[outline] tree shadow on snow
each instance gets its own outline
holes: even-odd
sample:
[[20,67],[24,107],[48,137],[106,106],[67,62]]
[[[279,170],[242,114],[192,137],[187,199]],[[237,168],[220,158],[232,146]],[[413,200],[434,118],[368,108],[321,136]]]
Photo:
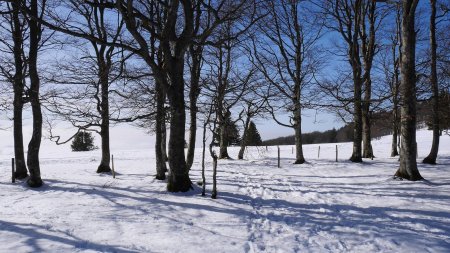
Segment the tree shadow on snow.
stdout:
[[50,250],[43,245],[45,245],[44,240],[52,242],[52,244],[57,243],[63,244],[69,247],[73,247],[75,249],[92,250],[106,252],[132,253],[136,253],[141,251],[127,249],[120,246],[111,245],[95,243],[90,240],[83,239],[72,235],[68,232],[52,230],[49,227],[27,223],[27,224],[9,222],[0,220],[0,231],[6,231],[10,233],[20,234],[26,238],[25,246],[32,248],[31,252],[44,252]]

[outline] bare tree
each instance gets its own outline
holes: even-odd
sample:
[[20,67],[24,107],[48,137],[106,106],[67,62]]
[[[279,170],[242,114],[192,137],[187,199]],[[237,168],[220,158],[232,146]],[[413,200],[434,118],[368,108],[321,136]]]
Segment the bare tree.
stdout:
[[399,109],[400,99],[399,95],[400,79],[399,74],[400,76],[401,46],[401,7],[399,4],[395,4],[395,8],[393,12],[395,16],[395,20],[394,29],[386,32],[390,34],[388,43],[382,52],[382,68],[384,75],[385,82],[389,85],[389,97],[392,104],[391,111],[392,109],[392,115],[391,130],[392,134],[391,157],[399,156],[398,148],[399,126],[400,120]]
[[369,0],[365,0],[362,5],[362,9],[361,13],[362,17],[360,33],[361,51],[363,62],[363,66],[364,72],[363,76],[364,88],[364,97],[362,103],[362,119],[363,151],[362,158],[373,158],[374,155],[371,143],[371,115],[372,93],[372,69],[374,58],[379,50],[377,34],[381,23],[385,15],[385,11],[378,8],[375,1]]
[[[284,1],[265,1],[265,6],[269,11],[269,15],[260,24],[258,29],[260,33],[264,38],[258,43],[254,42],[252,46],[253,54],[252,62],[262,74],[272,89],[271,93],[273,97],[269,102],[269,106],[272,117],[278,124],[287,127],[293,128],[295,132],[296,154],[296,159],[295,164],[301,164],[305,162],[302,145],[302,110],[308,103],[305,92],[313,83],[314,77],[320,67],[320,53],[317,53],[318,45],[318,41],[321,36],[321,26],[316,26],[319,22],[310,19],[312,12],[309,10],[312,6],[305,2],[300,1],[282,0]],[[288,113],[290,118],[289,122],[283,122],[278,118],[277,113],[280,110]]]
[[401,108],[401,138],[400,161],[400,166],[394,176],[407,179],[412,181],[423,179],[418,170],[416,158],[417,153],[416,132],[416,89],[415,52],[416,41],[415,20],[415,13],[418,2],[418,0],[402,0],[402,52],[401,79],[400,92],[402,101]]
[[[160,21],[150,15],[146,15],[150,3],[138,3],[132,0],[124,1],[119,0],[114,3],[125,21],[127,29],[138,45],[126,47],[143,58],[151,68],[156,80],[160,82],[168,97],[170,108],[170,123],[169,156],[170,173],[167,187],[169,191],[188,191],[191,187],[191,182],[186,164],[184,151],[185,125],[186,120],[184,92],[185,84],[184,80],[185,54],[189,47],[197,37],[207,36],[213,32],[215,28],[225,21],[235,17],[244,8],[252,5],[251,1],[243,1],[233,2],[223,1],[213,2],[182,0],[172,1],[161,5],[164,15]],[[212,10],[214,14],[211,28],[205,30],[199,34],[195,34],[194,23],[194,11],[198,7]],[[164,65],[160,65],[150,57],[147,35],[154,35],[158,42],[158,50],[162,51]],[[151,30],[155,30],[156,34],[151,34]]]
[[269,90],[268,89],[265,84],[258,80],[259,81],[255,82],[248,87],[249,91],[243,98],[245,120],[243,126],[243,132],[240,145],[240,149],[238,155],[238,159],[241,160],[243,159],[245,150],[247,144],[246,142],[249,128],[251,120],[258,116],[261,116],[268,111],[267,108],[267,98],[269,92],[265,92],[265,89]]
[[[215,105],[217,120],[218,139],[220,148],[218,159],[225,159],[230,158],[228,154],[227,148],[229,144],[226,136],[231,119],[233,108],[239,103],[246,92],[248,87],[254,76],[255,72],[252,68],[246,69],[236,63],[243,60],[239,55],[243,51],[239,50],[243,43],[237,40],[227,40],[222,43],[210,49],[208,53],[208,58],[205,63],[209,66],[208,84],[205,88],[207,95],[217,104]],[[224,37],[229,37],[230,32],[233,27],[233,23],[228,23],[223,28]],[[232,124],[239,120],[241,115],[238,117]]]
[[[430,53],[431,57],[430,62],[431,71],[430,76],[430,81],[432,92],[432,121],[433,137],[432,146],[429,155],[423,159],[423,163],[430,164],[436,164],[437,154],[438,156],[440,134],[439,111],[439,89],[437,67],[437,46],[438,48],[436,37],[436,20],[438,17],[436,15],[437,10],[436,5],[437,0],[430,0],[431,13],[430,16]],[[445,16],[448,10],[444,10],[442,15],[440,17]]]
[[351,99],[353,106],[353,125],[354,129],[353,146],[353,152],[350,160],[353,162],[362,162],[362,91],[363,83],[362,68],[359,37],[362,21],[363,23],[362,12],[363,0],[357,0],[353,1],[347,0],[328,0],[320,5],[322,12],[327,18],[325,22],[326,26],[331,30],[339,33],[345,42],[346,46],[348,60],[352,70],[353,92],[353,98]]
[[400,129],[399,124],[400,120],[399,111],[400,96],[399,98],[400,81],[399,77],[400,73],[401,59],[402,59],[401,54],[401,9],[399,3],[396,6],[396,25],[395,34],[392,38],[392,49],[393,71],[392,78],[393,78],[391,86],[392,98],[393,106],[392,110],[393,116],[392,126],[393,136],[391,150],[391,158],[399,155],[397,148],[399,146],[398,137]]
[[[109,134],[111,113],[110,112],[110,87],[121,75],[121,68],[123,52],[119,50],[113,45],[107,45],[108,42],[115,43],[120,37],[123,24],[119,19],[114,22],[108,21],[107,16],[115,15],[103,5],[91,5],[79,0],[72,0],[65,3],[64,7],[71,11],[74,20],[64,20],[56,13],[49,11],[46,12],[46,16],[53,22],[64,24],[58,30],[67,34],[74,31],[84,34],[84,39],[91,48],[76,51],[77,54],[82,53],[82,55],[78,61],[73,61],[68,64],[60,64],[61,71],[60,76],[52,77],[54,83],[59,83],[63,80],[73,86],[77,86],[85,84],[89,85],[93,89],[79,89],[79,87],[71,88],[72,92],[63,92],[67,95],[59,105],[56,99],[52,104],[53,112],[64,114],[66,118],[70,120],[74,126],[85,130],[94,127],[100,129],[97,131],[101,137],[101,145],[102,155],[100,164],[97,169],[97,173],[110,172],[110,138]],[[96,105],[94,110],[86,110],[86,101],[79,99],[85,97]],[[75,93],[79,93],[74,98],[79,101],[83,101],[81,105],[76,106],[76,103],[66,103],[72,99],[70,96]],[[75,26],[69,26],[72,22],[78,24]],[[101,3],[103,0],[95,0],[94,2]],[[84,44],[83,42],[77,41],[76,43]],[[83,64],[77,66],[77,62]],[[72,75],[67,74],[72,71]]]
[[[40,97],[40,88],[41,84],[38,69],[38,53],[42,36],[43,29],[41,25],[37,20],[29,18],[28,22],[30,27],[29,38],[29,55],[28,59],[30,83],[29,98],[32,110],[33,128],[32,136],[28,146],[27,164],[30,175],[29,179],[27,180],[27,184],[31,187],[40,187],[43,183],[40,173],[39,154],[42,135],[42,123],[43,125]],[[37,16],[42,15],[43,11],[46,7],[46,0],[41,0],[40,13],[39,11],[38,0],[30,0],[29,6],[26,6],[26,2],[23,3],[24,7],[29,9],[30,15]]]
[[[248,11],[243,11],[238,15],[228,15],[227,21],[225,21],[218,27],[214,33],[204,33],[204,31],[211,30],[212,26],[217,24],[214,21],[215,11],[210,8],[203,10],[197,4],[195,11],[196,16],[195,20],[194,29],[194,34],[203,34],[203,36],[197,36],[193,43],[189,46],[189,58],[188,58],[190,74],[189,93],[189,110],[190,118],[189,135],[187,157],[187,165],[190,169],[193,163],[197,123],[196,121],[198,109],[197,103],[198,99],[201,94],[201,84],[200,86],[202,68],[205,66],[205,55],[208,46],[217,47],[229,41],[236,41],[243,37],[263,15],[256,15],[256,10],[253,8]],[[256,6],[249,1],[252,6],[246,5],[248,7]],[[223,1],[224,4],[230,4],[225,1]],[[222,32],[225,26],[226,32]]]
[[24,33],[28,32],[27,23],[21,11],[22,1],[13,1],[10,3],[6,3],[2,8],[2,20],[1,27],[3,35],[1,39],[2,49],[1,51],[6,55],[12,55],[13,60],[11,63],[4,55],[0,67],[1,73],[5,80],[12,85],[14,93],[13,108],[13,121],[14,143],[14,154],[16,171],[14,175],[16,179],[22,179],[28,176],[24,153],[23,141],[22,118],[24,104],[27,102],[25,91],[25,79],[27,68],[24,49],[26,48]]

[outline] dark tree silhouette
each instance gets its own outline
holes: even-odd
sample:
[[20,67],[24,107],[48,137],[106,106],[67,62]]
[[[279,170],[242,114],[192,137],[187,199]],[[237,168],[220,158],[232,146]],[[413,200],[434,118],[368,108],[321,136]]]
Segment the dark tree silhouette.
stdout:
[[252,120],[249,124],[246,136],[245,137],[242,141],[245,143],[245,146],[258,146],[262,144],[262,140],[258,130],[257,130],[256,126]]
[[94,138],[90,132],[82,131],[81,131],[77,133],[73,139],[71,146],[72,151],[89,151],[93,150],[97,148],[94,144]]

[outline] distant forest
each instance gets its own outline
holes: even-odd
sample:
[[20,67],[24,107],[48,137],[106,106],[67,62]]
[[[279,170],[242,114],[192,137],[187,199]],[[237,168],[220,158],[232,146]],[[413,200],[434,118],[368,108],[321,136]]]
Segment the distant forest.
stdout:
[[[338,129],[334,128],[323,132],[317,131],[302,134],[302,138],[303,144],[335,143],[344,142],[353,142],[353,124],[350,123]],[[372,115],[372,122],[371,135],[374,140],[383,136],[392,134],[392,111],[381,111]],[[430,101],[418,102],[417,106],[418,114],[417,120],[418,127],[424,127],[430,125],[432,110]],[[295,135],[288,136],[280,137],[263,141],[262,145],[266,146],[283,145],[295,145]],[[441,118],[441,123],[445,121],[447,126],[443,126],[442,129],[448,128],[448,118]]]

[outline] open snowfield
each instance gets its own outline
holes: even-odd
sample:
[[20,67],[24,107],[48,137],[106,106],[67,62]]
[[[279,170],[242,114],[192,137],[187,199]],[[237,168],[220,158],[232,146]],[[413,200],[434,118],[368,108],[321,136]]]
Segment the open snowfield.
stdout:
[[[113,145],[117,178],[95,174],[100,159],[99,151],[76,153],[70,152],[69,147],[57,147],[45,141],[41,156],[41,170],[45,185],[39,189],[28,189],[23,182],[10,183],[11,145],[0,146],[0,252],[255,252],[450,252],[450,137],[445,136],[441,139],[440,154],[437,166],[419,165],[421,174],[427,180],[418,182],[397,181],[392,179],[398,165],[397,158],[389,158],[391,138],[386,137],[373,142],[376,160],[366,160],[362,165],[348,162],[351,152],[351,143],[339,143],[339,163],[335,162],[335,144],[321,144],[320,160],[317,156],[318,145],[305,145],[304,150],[308,164],[294,165],[290,146],[281,147],[281,168],[276,167],[276,147],[248,149],[245,161],[231,160],[219,160],[218,184],[218,200],[212,200],[209,195],[211,188],[211,162],[208,155],[207,172],[207,197],[200,196],[201,188],[195,184],[195,190],[188,193],[171,194],[165,191],[165,182],[154,181],[154,152],[150,145],[141,145],[147,137],[143,136],[140,143],[136,137],[127,147]],[[418,131],[419,161],[427,154],[431,143],[431,131]],[[191,176],[194,183],[200,180],[201,149],[198,149]],[[237,148],[229,148],[233,157],[237,156]],[[113,136],[113,144],[119,137]]]

